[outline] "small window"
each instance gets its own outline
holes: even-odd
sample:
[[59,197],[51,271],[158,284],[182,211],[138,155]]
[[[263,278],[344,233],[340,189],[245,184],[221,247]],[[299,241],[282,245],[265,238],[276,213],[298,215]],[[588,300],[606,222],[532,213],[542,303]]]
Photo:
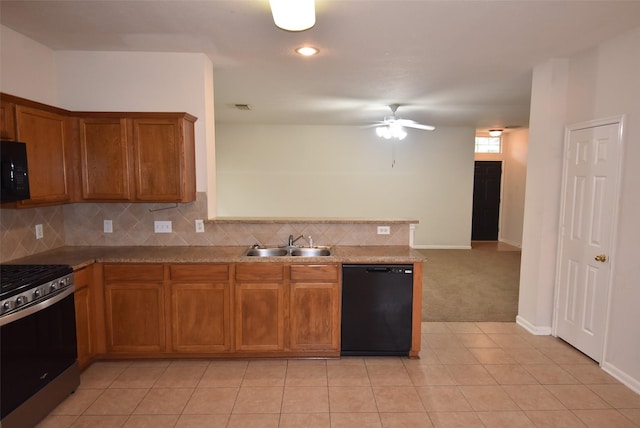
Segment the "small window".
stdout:
[[501,137],[475,137],[475,153],[501,153]]

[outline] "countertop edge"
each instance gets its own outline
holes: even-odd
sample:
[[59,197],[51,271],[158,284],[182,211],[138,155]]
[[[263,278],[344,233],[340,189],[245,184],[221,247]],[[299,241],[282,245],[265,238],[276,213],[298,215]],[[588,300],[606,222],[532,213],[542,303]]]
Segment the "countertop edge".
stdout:
[[248,257],[243,255],[247,248],[235,246],[229,247],[219,246],[197,247],[147,247],[143,246],[133,247],[87,247],[65,246],[34,255],[5,262],[5,264],[67,264],[78,270],[93,263],[254,263],[268,263],[272,262],[293,263],[394,264],[419,263],[425,261],[424,255],[414,249],[404,246],[352,246],[344,247],[336,246],[331,248],[332,256],[316,257],[284,256],[280,257]]
[[306,224],[310,223],[317,224],[417,224],[420,222],[416,219],[377,219],[355,218],[333,218],[289,217],[218,217],[205,220],[206,223],[216,224],[245,224],[249,223],[253,224],[257,223],[262,224]]

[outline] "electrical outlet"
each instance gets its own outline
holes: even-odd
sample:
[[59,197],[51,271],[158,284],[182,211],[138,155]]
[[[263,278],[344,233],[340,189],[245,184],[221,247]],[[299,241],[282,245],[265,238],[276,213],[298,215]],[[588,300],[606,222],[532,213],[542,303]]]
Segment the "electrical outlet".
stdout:
[[35,227],[35,231],[36,239],[43,239],[43,225],[41,224],[36,224]]
[[380,235],[390,235],[390,226],[378,226],[377,229],[377,234]]
[[170,221],[154,221],[154,232],[157,233],[172,233],[172,222]]
[[104,220],[103,223],[103,232],[106,233],[113,233],[113,227],[112,220]]
[[204,233],[205,231],[204,225],[204,221],[201,219],[196,219],[195,222],[195,232],[198,233]]

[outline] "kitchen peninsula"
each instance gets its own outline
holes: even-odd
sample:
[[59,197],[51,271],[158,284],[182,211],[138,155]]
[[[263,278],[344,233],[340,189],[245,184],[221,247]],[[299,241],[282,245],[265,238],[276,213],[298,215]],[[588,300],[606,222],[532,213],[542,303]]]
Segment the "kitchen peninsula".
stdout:
[[308,257],[285,256],[279,257],[246,257],[247,246],[65,246],[12,261],[21,264],[70,264],[75,271],[79,361],[84,368],[96,359],[144,358],[228,358],[259,357],[336,358],[340,356],[340,313],[341,264],[413,264],[414,270],[411,357],[418,357],[420,350],[420,337],[423,255],[405,245],[366,245],[362,246],[331,246],[330,256]]

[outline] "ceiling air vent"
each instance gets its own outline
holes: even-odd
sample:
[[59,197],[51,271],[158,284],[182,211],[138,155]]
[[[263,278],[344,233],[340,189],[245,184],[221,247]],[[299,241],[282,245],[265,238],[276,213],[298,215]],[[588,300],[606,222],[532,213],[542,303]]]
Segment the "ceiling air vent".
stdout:
[[239,110],[247,111],[251,110],[251,106],[248,104],[235,104],[235,108]]

